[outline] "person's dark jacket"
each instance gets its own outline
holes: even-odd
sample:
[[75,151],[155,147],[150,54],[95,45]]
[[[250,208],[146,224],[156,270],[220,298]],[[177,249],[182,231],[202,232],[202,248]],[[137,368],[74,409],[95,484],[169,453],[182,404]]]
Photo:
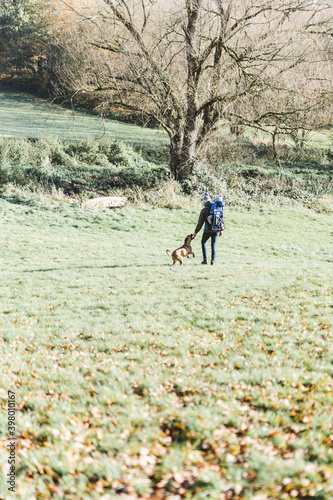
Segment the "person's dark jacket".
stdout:
[[[196,234],[200,231],[202,227],[206,222],[206,220],[209,214],[209,208],[211,204],[211,202],[207,202],[202,210],[201,210],[196,228],[195,227],[195,232]],[[212,234],[216,234],[216,232],[212,230],[210,230],[204,229],[204,232],[207,233]]]

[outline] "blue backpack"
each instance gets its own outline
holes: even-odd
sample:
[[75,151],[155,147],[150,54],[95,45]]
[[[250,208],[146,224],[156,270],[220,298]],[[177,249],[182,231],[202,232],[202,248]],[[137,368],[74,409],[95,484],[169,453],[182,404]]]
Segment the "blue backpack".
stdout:
[[224,201],[219,202],[211,203],[209,207],[208,208],[209,212],[208,210],[206,221],[205,228],[207,230],[218,232],[222,231],[224,229],[223,216],[223,210],[225,205]]

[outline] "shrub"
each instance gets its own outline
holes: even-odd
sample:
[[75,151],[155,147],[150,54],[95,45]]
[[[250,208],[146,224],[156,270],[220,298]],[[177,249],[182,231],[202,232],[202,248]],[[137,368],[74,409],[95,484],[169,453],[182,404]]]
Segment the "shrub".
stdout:
[[170,147],[167,145],[160,146],[156,146],[156,144],[149,145],[145,143],[144,145],[138,144],[134,145],[134,149],[142,156],[142,158],[157,165],[162,164],[168,165],[170,161]]
[[[251,202],[266,202],[284,204],[299,202],[307,206],[315,206],[315,198],[324,196],[333,192],[332,158],[326,152],[296,151],[294,161],[290,149],[278,167],[265,157],[259,158],[260,152],[264,153],[268,147],[264,144],[259,145],[244,143],[243,148],[223,138],[217,145],[213,143],[208,149],[206,157],[196,162],[192,176],[181,183],[170,182],[169,159],[169,150],[167,146],[145,145],[132,147],[117,141],[101,141],[61,142],[57,140],[0,139],[0,185],[11,184],[32,190],[40,189],[49,193],[55,192],[82,197],[89,197],[111,193],[117,190],[128,193],[130,197],[141,202],[161,206],[182,206],[181,195],[177,190],[181,187],[182,193],[197,198],[207,191],[213,194],[222,193],[228,203],[244,206],[250,206]],[[171,186],[175,195],[171,195]]]
[[74,143],[63,143],[56,141],[13,139],[7,140],[1,139],[0,144],[0,181],[2,185],[9,183],[30,187],[39,184],[50,190],[55,186],[69,192],[79,193],[93,191],[107,192],[114,188],[133,186],[140,186],[149,188],[158,186],[168,175],[168,169],[166,165],[155,165],[144,159],[129,146],[119,142],[101,143],[89,141]]

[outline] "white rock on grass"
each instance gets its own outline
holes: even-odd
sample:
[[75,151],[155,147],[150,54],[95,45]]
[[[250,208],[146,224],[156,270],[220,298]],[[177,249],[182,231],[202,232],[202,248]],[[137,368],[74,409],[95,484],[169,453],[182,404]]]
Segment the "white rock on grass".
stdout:
[[100,198],[95,198],[83,201],[83,206],[87,207],[88,208],[115,208],[124,206],[128,200],[126,197],[98,197]]

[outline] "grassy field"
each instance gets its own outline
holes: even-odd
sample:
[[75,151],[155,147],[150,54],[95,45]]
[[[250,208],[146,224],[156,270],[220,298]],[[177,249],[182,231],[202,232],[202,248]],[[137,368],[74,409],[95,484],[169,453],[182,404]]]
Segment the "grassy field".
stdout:
[[[167,136],[164,132],[128,124],[115,120],[103,120],[98,117],[77,110],[73,111],[52,103],[44,99],[23,92],[0,89],[0,136],[8,137],[39,138],[51,137],[63,140],[83,140],[88,139],[119,140],[129,143],[147,143],[159,145],[169,144]],[[333,136],[331,130],[319,132],[312,132],[308,137],[307,143],[311,147],[322,149],[328,149],[332,148]],[[272,138],[268,134],[258,131],[255,135],[255,141],[270,143]],[[254,140],[254,131],[248,127],[242,136],[244,140]],[[224,137],[229,135],[228,127],[222,127],[220,136]],[[282,136],[278,139],[283,143],[292,144],[291,140]]]
[[[227,230],[218,243],[217,266],[201,266],[200,236],[193,241],[196,258],[172,269],[165,249],[175,249],[195,226],[200,205],[181,210],[132,208],[103,212],[84,209],[79,204],[6,193],[0,199],[1,262],[0,315],[2,365],[1,376],[1,498],[40,499],[193,499],[333,499],[332,264],[333,239],[331,215],[295,207],[291,210],[265,207],[249,210],[226,207]],[[18,466],[16,495],[8,494],[5,476],[8,457],[6,411],[8,389],[16,393],[17,407]]]
[[[306,143],[309,147],[321,150],[322,149],[331,149],[333,144],[333,132],[331,129],[310,132],[307,137]],[[259,131],[255,131],[248,127],[242,135],[242,137],[246,138],[251,141],[252,140],[258,144],[262,142],[267,144],[271,143],[272,139],[271,135],[265,132]],[[286,144],[293,148],[295,142],[287,135],[279,134],[277,141],[278,144]]]
[[20,92],[0,90],[0,136],[10,137],[39,138],[51,137],[63,140],[78,140],[103,138],[105,140],[120,140],[130,143],[137,143],[164,144],[167,140],[165,134],[158,131],[124,123],[113,120],[102,120],[101,118],[77,111],[74,112],[40,98]]

